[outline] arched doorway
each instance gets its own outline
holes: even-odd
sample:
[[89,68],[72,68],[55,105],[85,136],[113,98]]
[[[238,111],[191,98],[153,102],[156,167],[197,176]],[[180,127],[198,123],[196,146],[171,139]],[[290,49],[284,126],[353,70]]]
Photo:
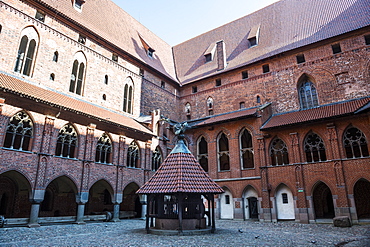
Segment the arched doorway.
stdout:
[[220,212],[221,210],[220,218],[223,219],[233,219],[234,217],[234,213],[233,198],[231,192],[227,189],[223,188],[225,192],[224,193],[220,195]]
[[370,182],[364,179],[359,179],[361,180],[357,181],[354,187],[354,197],[356,209],[356,211],[358,219],[370,219]]
[[277,219],[280,220],[294,220],[295,218],[294,206],[293,195],[290,189],[285,185],[281,185],[276,189],[275,198],[277,214]]
[[248,186],[243,194],[244,204],[244,219],[258,219],[259,212],[258,209],[258,196],[257,192],[253,187],[249,186]]
[[139,187],[136,183],[132,182],[126,186],[123,192],[123,201],[121,205],[121,210],[123,211],[127,211],[136,212],[135,217],[141,217],[142,211],[142,204],[141,206],[139,195],[136,194],[136,192],[139,188]]
[[329,187],[324,183],[323,182],[319,182],[315,187],[313,193],[313,198],[314,210],[316,218],[317,219],[324,218],[330,219],[334,217],[335,215],[332,194]]
[[113,190],[111,186],[107,181],[103,180],[100,180],[93,184],[89,191],[89,199],[87,203],[86,202],[85,210],[86,214],[90,215],[99,214],[105,211],[113,211],[113,205],[112,200]]
[[16,171],[8,171],[0,175],[0,215],[2,215],[6,218],[26,218],[30,216],[31,203],[29,199],[31,192],[31,187],[29,182],[23,175]]
[[45,190],[45,194],[44,199],[40,206],[40,217],[66,216],[75,216],[77,211],[77,205],[76,200],[77,188],[75,184],[71,179],[66,176],[62,176],[55,179],[51,182],[49,184]]

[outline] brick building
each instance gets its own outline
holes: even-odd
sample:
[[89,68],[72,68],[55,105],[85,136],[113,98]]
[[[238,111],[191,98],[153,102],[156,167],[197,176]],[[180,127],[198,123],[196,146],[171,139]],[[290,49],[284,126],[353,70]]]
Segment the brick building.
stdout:
[[370,9],[368,0],[282,0],[263,9],[173,47],[167,44],[109,0],[89,1],[71,0],[8,0],[0,2],[0,214],[8,218],[26,218],[31,227],[48,217],[74,216],[73,220],[81,223],[93,215],[112,210],[114,221],[120,217],[120,212],[134,212],[140,217],[144,199],[134,194],[154,173],[176,141],[166,123],[159,121],[162,116],[178,121],[187,121],[193,127],[187,133],[187,145],[208,173],[226,192],[218,197],[216,205],[218,217],[226,219],[258,219],[262,221],[293,220],[304,223],[341,216],[349,216],[354,223],[370,218],[370,163],[368,139],[370,135],[370,27]]

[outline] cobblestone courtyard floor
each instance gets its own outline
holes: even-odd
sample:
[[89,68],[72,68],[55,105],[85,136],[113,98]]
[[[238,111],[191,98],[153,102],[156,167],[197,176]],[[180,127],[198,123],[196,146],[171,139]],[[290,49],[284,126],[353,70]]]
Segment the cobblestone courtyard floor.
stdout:
[[105,222],[91,223],[84,225],[66,224],[42,226],[38,228],[16,227],[0,228],[0,246],[346,246],[370,246],[370,225],[357,225],[350,228],[338,228],[328,224],[301,224],[290,222],[268,223],[246,221],[216,220],[217,229],[215,234],[184,236],[162,236],[147,234],[144,229],[145,225],[145,221],[141,220],[123,220],[118,223]]

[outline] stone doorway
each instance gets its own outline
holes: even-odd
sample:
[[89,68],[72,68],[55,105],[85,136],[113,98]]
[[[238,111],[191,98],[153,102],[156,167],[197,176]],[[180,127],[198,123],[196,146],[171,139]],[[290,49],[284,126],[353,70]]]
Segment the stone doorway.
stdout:
[[333,200],[332,194],[329,187],[324,183],[320,182],[321,183],[317,184],[313,192],[313,198],[314,210],[316,219],[331,219],[335,217],[335,214]]

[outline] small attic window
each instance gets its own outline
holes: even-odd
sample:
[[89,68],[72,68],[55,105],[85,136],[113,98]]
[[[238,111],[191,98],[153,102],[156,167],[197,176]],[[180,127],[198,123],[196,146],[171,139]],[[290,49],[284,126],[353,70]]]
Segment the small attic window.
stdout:
[[333,54],[341,53],[342,52],[341,47],[339,43],[335,44],[334,44],[330,47],[332,47],[332,50]]
[[149,57],[153,57],[154,52],[155,50],[151,48],[148,48],[147,53]]
[[112,60],[116,62],[118,62],[118,55],[114,53],[112,53]]
[[74,6],[77,10],[81,10],[82,8],[83,3],[85,3],[85,1],[83,0],[74,0]]
[[259,35],[260,25],[257,25],[251,28],[247,38],[249,42],[249,47],[257,46],[258,44],[258,39]]
[[216,48],[216,44],[214,43],[212,43],[203,54],[205,58],[205,63],[210,62],[213,60],[214,55]]
[[305,58],[304,54],[300,54],[296,56],[297,63],[300,64],[305,62]]
[[86,44],[86,37],[80,34],[78,40],[78,42],[82,44]]
[[140,34],[139,33],[139,37],[144,48],[148,56],[152,58],[154,54],[155,50],[142,38]]
[[35,17],[35,19],[40,20],[38,21],[44,22],[45,20],[45,14],[39,11],[37,11]]

